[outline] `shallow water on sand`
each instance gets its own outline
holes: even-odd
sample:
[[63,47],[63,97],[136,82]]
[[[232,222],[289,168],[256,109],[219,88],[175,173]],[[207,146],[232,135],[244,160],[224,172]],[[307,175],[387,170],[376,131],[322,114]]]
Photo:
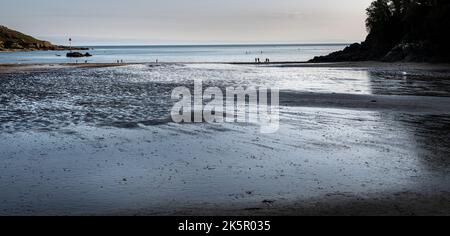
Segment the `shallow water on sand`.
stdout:
[[433,193],[450,192],[450,147],[449,143],[450,111],[425,112],[375,111],[322,108],[281,107],[281,129],[275,134],[260,134],[258,125],[242,124],[174,124],[168,119],[171,106],[170,91],[180,85],[192,86],[193,78],[203,79],[205,86],[265,86],[305,92],[328,93],[437,96],[450,97],[450,81],[446,71],[386,71],[345,68],[287,68],[202,64],[169,64],[164,65],[134,65],[114,68],[60,69],[41,72],[0,74],[0,214],[98,214],[142,211],[147,214],[173,214],[183,208],[227,206],[240,208],[273,207],[280,203],[326,196],[352,194],[363,197],[373,193],[406,192]]
[[450,73],[438,72],[425,72],[408,71],[406,76],[404,71],[371,71],[366,69],[324,68],[287,68],[208,64],[167,64],[165,65],[134,65],[108,68],[72,69],[62,69],[39,72],[0,74],[0,130],[12,132],[38,129],[53,130],[72,125],[86,125],[131,128],[136,127],[140,124],[151,125],[167,122],[173,102],[170,97],[173,89],[179,86],[192,87],[193,79],[201,79],[205,88],[211,86],[223,87],[233,86],[278,88],[282,90],[292,90],[306,92],[358,94],[377,94],[450,96]]

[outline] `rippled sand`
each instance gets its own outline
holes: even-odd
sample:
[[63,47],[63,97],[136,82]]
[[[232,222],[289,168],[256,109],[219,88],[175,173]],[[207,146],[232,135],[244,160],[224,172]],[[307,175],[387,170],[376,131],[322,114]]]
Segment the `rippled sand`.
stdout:
[[[386,70],[361,68],[307,67],[260,67],[251,65],[199,64],[171,64],[161,65],[137,64],[118,67],[69,68],[65,66],[58,68],[16,71],[0,74],[0,202],[0,215],[66,215],[91,214],[194,215],[198,214],[241,215],[391,214],[450,214],[450,149],[448,132],[450,125],[450,77],[447,70]],[[171,89],[181,85],[192,86],[191,78],[203,78],[206,86],[275,86],[281,88],[281,128],[276,134],[260,134],[258,125],[244,124],[173,124],[168,116]]]

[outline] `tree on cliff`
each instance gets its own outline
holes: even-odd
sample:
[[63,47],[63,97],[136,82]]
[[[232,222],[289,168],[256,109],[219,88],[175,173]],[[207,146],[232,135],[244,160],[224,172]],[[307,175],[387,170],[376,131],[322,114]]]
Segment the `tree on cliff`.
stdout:
[[450,61],[450,49],[449,45],[450,39],[450,1],[446,0],[375,0],[367,9],[367,15],[366,26],[369,33],[364,43],[359,44],[355,44],[347,48],[343,51],[334,53],[324,57],[315,58],[313,61],[332,61],[355,60],[380,60],[395,61],[399,60],[416,61]]

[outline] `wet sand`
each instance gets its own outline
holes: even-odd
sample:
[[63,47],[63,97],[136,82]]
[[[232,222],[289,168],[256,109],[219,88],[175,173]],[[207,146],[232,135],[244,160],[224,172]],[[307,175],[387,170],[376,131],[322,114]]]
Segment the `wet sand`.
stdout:
[[121,63],[123,64],[115,63],[78,63],[56,64],[28,64],[0,64],[0,74],[5,73],[9,73],[32,72],[42,72],[54,70],[58,69],[73,68],[99,68],[112,67],[121,66],[132,65],[132,63]]
[[450,64],[439,63],[435,64],[427,63],[393,63],[369,61],[365,62],[347,62],[325,63],[312,63],[291,61],[283,62],[258,63],[250,62],[193,62],[161,62],[157,63],[153,62],[118,63],[117,63],[82,63],[65,63],[57,64],[53,63],[47,64],[43,63],[37,64],[28,63],[20,64],[14,63],[4,64],[0,64],[0,73],[6,73],[19,72],[25,70],[29,71],[30,70],[56,68],[65,68],[69,67],[84,68],[96,68],[145,64],[220,64],[243,65],[265,66],[272,67],[285,67],[308,68],[368,68],[382,70],[424,70],[428,71],[439,70],[445,70],[450,71]]
[[153,126],[140,125],[135,128],[100,128],[75,126],[53,131],[40,130],[14,133],[2,133],[0,141],[1,168],[2,204],[0,215],[366,215],[449,215],[450,188],[448,184],[450,163],[448,159],[449,145],[440,142],[448,138],[448,134],[440,132],[450,126],[450,115],[432,116],[392,112],[355,111],[311,108],[286,108],[282,110],[280,132],[272,135],[259,134],[259,126],[232,124],[215,125],[203,124],[176,124],[170,123]]
[[259,63],[245,63],[241,62],[235,63],[229,63],[236,65],[253,65],[270,67],[291,68],[359,68],[375,70],[390,71],[396,70],[399,71],[417,70],[420,71],[439,71],[441,70],[446,71],[450,71],[450,64],[446,63],[418,63],[396,62],[388,62],[366,61],[361,62],[345,62],[323,63],[294,62],[281,62]]
[[436,113],[441,114],[450,113],[450,98],[448,97],[411,96],[385,95],[366,95],[352,94],[322,93],[305,93],[293,91],[280,91],[280,105],[285,106],[308,107],[338,108],[342,109],[373,110],[377,111],[390,110],[402,112]]
[[128,212],[116,212],[115,215],[131,216],[140,216],[151,215],[162,216],[166,215],[179,216],[195,216],[199,215],[206,216],[304,216],[450,216],[450,192],[445,192],[430,194],[424,194],[413,192],[400,192],[398,193],[390,193],[367,196],[363,196],[345,193],[331,193],[321,198],[316,198],[287,203],[267,200],[257,204],[238,206],[217,206],[213,208],[201,206],[175,210],[161,211],[144,210]]
[[[7,113],[2,113],[0,139],[0,184],[2,192],[0,196],[0,215],[450,215],[450,147],[448,143],[450,123],[450,96],[431,96],[305,92],[284,90],[280,92],[281,120],[280,132],[270,135],[261,134],[256,124],[175,124],[166,119],[164,123],[141,119],[158,108],[153,102],[179,83],[178,76],[173,84],[164,84],[167,78],[146,83],[128,75],[140,68],[124,66],[124,71],[96,70],[114,68],[118,64],[60,65],[1,65],[8,88],[4,92],[15,93],[14,98],[0,96],[0,105]],[[93,69],[89,73],[64,80],[69,76],[85,67]],[[398,67],[382,63],[373,65],[372,69],[379,68],[398,71]],[[408,65],[415,69],[424,66],[424,70],[444,70],[441,66],[437,67],[421,64],[416,66]],[[144,69],[144,79],[151,76],[152,69]],[[63,73],[47,73],[53,69],[68,70]],[[202,75],[208,71],[223,70],[207,68],[197,73]],[[20,72],[36,72],[36,76],[31,73],[22,78]],[[124,122],[109,121],[115,115]],[[165,67],[156,70],[157,75],[164,73]],[[168,67],[168,73],[181,69]],[[361,64],[359,68],[365,68],[368,64]]]

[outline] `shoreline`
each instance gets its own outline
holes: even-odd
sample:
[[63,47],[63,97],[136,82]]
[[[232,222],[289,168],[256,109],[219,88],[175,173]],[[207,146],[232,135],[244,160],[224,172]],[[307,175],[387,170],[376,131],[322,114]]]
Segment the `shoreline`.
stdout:
[[[203,123],[197,124],[153,123],[157,118],[142,120],[139,113],[133,118],[78,122],[76,117],[90,117],[90,109],[105,101],[105,95],[89,88],[103,85],[75,78],[72,83],[50,77],[43,86],[35,83],[21,84],[21,78],[47,78],[47,71],[68,68],[62,75],[73,73],[100,74],[87,68],[126,66],[135,64],[151,66],[157,63],[92,63],[88,64],[42,64],[0,65],[0,72],[13,73],[0,78],[14,82],[13,92],[19,91],[19,100],[2,100],[3,104],[12,104],[6,111],[12,111],[12,123],[19,125],[2,133],[0,156],[7,156],[0,163],[5,168],[0,183],[6,185],[1,214],[82,215],[151,215],[155,216],[230,215],[248,216],[359,215],[449,215],[450,190],[446,181],[448,177],[448,146],[444,141],[448,139],[445,129],[450,123],[450,97],[306,92],[287,90],[280,90],[280,131],[272,135],[261,135],[258,126],[226,123],[218,126]],[[289,64],[311,67],[340,67],[398,70],[402,68],[447,69],[444,65],[366,63],[314,64]],[[144,84],[132,84],[145,89],[145,94],[132,100],[140,103],[145,96],[152,99],[166,91]],[[35,113],[28,118],[14,112],[36,98],[40,99]],[[37,119],[46,120],[56,121],[42,127],[32,122]],[[124,100],[119,93],[112,95],[108,91],[108,101]],[[75,86],[83,89],[66,93],[65,87]],[[176,69],[169,67],[167,73],[177,73]],[[84,98],[80,100],[65,99],[70,96]],[[37,98],[36,92],[50,92]],[[106,111],[103,116],[118,113]],[[122,90],[117,92],[133,92],[137,90]],[[64,96],[51,98],[55,93]],[[37,74],[20,75],[32,71]],[[117,107],[117,102],[106,107]],[[74,71],[69,68],[86,68]],[[67,126],[57,120],[65,120]],[[53,193],[42,197],[41,193]],[[246,70],[251,66],[239,68]]]
[[41,49],[4,49],[0,50],[0,53],[9,53],[28,52],[40,52],[38,51],[45,52],[53,51],[56,52],[60,52],[72,50],[79,51],[86,51],[91,50],[90,48],[74,47],[70,49],[69,47],[64,46],[59,48],[53,49],[45,49],[47,50]]
[[0,64],[0,74],[5,73],[10,73],[31,72],[35,72],[46,71],[54,69],[75,68],[102,68],[111,67],[124,66],[138,64],[147,64],[145,63],[124,63],[120,64],[114,63],[28,63],[30,64],[25,63],[19,64],[21,63],[16,63],[12,64],[8,63],[9,64]]
[[160,63],[152,62],[140,62],[118,63],[0,63],[0,73],[13,73],[18,72],[50,69],[73,68],[95,68],[110,67],[134,65],[162,65],[185,64],[219,64],[232,65],[255,66],[268,67],[291,68],[363,68],[383,70],[448,70],[450,73],[450,64],[444,63],[414,63],[402,62],[392,63],[372,61],[354,62],[315,63],[292,61],[287,61],[285,62],[255,63],[253,62],[158,62]]

